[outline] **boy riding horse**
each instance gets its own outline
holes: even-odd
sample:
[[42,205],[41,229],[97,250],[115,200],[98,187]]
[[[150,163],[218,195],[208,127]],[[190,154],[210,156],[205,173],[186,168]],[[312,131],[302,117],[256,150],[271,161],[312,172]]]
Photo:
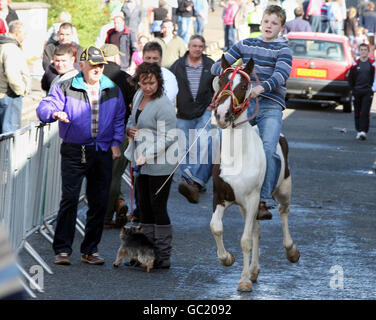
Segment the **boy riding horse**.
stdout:
[[[281,160],[276,151],[280,135],[282,123],[282,111],[286,108],[285,104],[286,82],[290,74],[292,61],[292,53],[288,46],[287,40],[278,36],[284,28],[286,19],[286,15],[284,11],[280,6],[274,5],[269,5],[264,12],[261,24],[262,35],[257,38],[250,38],[242,40],[237,43],[224,54],[225,58],[230,65],[242,58],[244,66],[251,58],[255,61],[255,66],[254,70],[261,82],[252,89],[251,96],[251,100],[248,110],[248,115],[253,114],[256,106],[256,97],[259,101],[259,111],[254,121],[257,125],[262,140],[267,162],[266,174],[261,191],[261,197],[259,205],[258,220],[268,220],[272,219],[272,215],[268,210],[270,201],[272,201],[272,193],[276,185],[279,176],[281,165]],[[217,75],[222,74],[221,59],[212,66],[211,70],[212,74]]]

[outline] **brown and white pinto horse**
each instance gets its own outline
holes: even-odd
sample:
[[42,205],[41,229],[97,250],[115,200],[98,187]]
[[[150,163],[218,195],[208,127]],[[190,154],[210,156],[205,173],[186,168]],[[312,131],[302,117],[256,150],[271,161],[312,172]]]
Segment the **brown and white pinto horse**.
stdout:
[[[252,282],[256,282],[260,271],[259,256],[260,225],[257,216],[260,198],[260,193],[266,170],[266,160],[262,140],[256,131],[248,122],[246,109],[248,107],[252,85],[250,79],[254,64],[251,59],[245,67],[231,67],[222,55],[222,68],[226,71],[213,82],[216,92],[212,105],[215,110],[215,114],[218,126],[222,129],[222,141],[220,159],[213,168],[213,181],[214,187],[213,212],[210,227],[217,244],[217,254],[221,263],[226,266],[231,266],[235,260],[234,256],[225,249],[223,241],[223,227],[222,220],[225,210],[233,204],[239,205],[242,215],[245,220],[244,230],[241,239],[241,244],[243,255],[243,269],[238,287],[238,291],[252,291]],[[277,151],[281,159],[281,172],[273,195],[279,203],[279,212],[281,217],[283,229],[283,243],[288,260],[294,263],[299,260],[300,254],[291,237],[288,226],[288,218],[290,206],[291,190],[291,177],[289,172],[287,159],[288,147],[286,139],[282,137],[278,146]],[[251,252],[252,250],[252,259],[250,265]]]

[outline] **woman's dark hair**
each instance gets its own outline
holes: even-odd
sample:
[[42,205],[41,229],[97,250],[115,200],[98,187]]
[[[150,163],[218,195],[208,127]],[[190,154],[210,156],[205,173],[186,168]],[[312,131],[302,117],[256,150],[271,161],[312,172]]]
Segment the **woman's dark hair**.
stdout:
[[133,85],[138,86],[138,82],[143,78],[146,76],[146,77],[150,77],[154,74],[156,78],[158,83],[158,88],[157,90],[152,96],[153,99],[159,98],[163,95],[164,91],[163,85],[164,81],[162,75],[161,67],[156,63],[143,62],[143,63],[138,66],[134,75],[131,81]]

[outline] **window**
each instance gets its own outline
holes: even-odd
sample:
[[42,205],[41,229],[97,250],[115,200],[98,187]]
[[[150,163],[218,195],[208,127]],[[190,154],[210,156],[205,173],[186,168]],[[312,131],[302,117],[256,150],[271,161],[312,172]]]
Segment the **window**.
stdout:
[[344,53],[342,43],[338,42],[319,40],[292,39],[289,39],[289,46],[292,51],[293,57],[297,58],[312,59],[317,59],[337,61],[344,61]]

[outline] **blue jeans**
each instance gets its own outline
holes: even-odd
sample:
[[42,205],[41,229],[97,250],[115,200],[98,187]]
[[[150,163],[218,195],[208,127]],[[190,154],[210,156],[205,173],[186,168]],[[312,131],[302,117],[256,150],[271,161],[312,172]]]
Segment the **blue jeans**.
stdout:
[[188,45],[190,32],[192,22],[192,18],[190,17],[186,17],[178,16],[178,36],[180,36],[184,41],[186,45]]
[[[212,171],[212,138],[206,134],[211,130],[211,122],[209,122],[202,134],[186,157],[185,161],[180,166],[180,172],[182,177],[190,181],[193,181],[204,187],[211,175]],[[183,149],[183,155],[188,149],[207,122],[211,117],[211,111],[206,110],[202,116],[198,118],[190,120],[177,119],[177,128],[181,130],[184,134],[185,138],[185,146],[181,144],[184,140],[179,137],[179,148]]]
[[236,30],[233,25],[225,25],[225,46],[224,50],[226,51],[230,49],[236,42]]
[[202,17],[198,16],[196,16],[195,25],[194,23],[194,28],[195,34],[203,35],[204,27],[205,26],[204,19]]
[[[259,97],[259,102],[260,108],[258,114],[254,120],[258,127],[261,139],[262,139],[266,158],[266,173],[261,192],[261,201],[264,201],[268,199],[272,199],[272,193],[278,181],[281,167],[281,160],[276,152],[281,130],[282,122],[282,106],[270,99]],[[254,113],[256,100],[252,98],[248,110],[248,116],[250,117]]]
[[17,130],[21,128],[22,110],[22,96],[17,96],[13,94],[0,98],[0,134],[2,133],[9,132]]

